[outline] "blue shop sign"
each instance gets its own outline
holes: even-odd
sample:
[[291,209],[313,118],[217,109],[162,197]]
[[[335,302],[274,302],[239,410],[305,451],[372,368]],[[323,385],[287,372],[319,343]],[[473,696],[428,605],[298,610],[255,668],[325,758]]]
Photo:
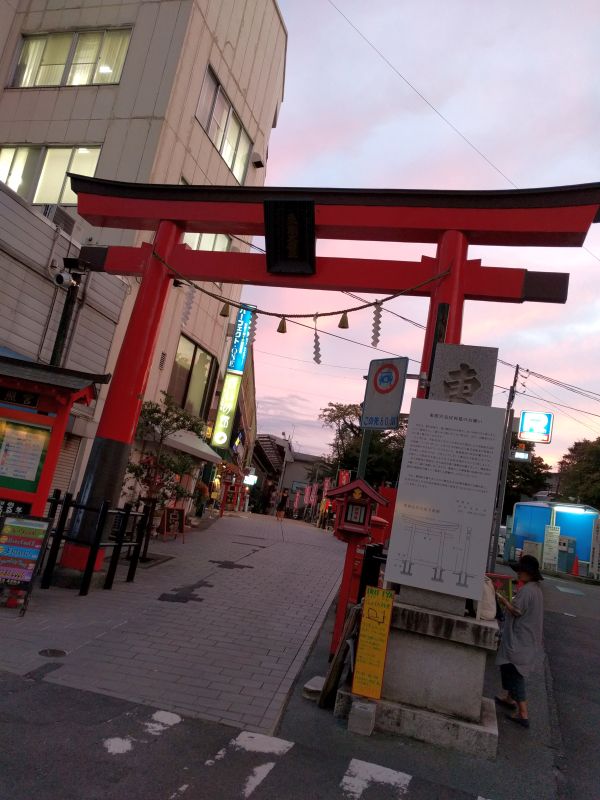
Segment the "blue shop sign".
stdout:
[[550,443],[552,436],[553,422],[554,416],[552,412],[522,411],[519,425],[518,440],[523,441],[541,443]]
[[247,357],[249,343],[252,318],[252,310],[249,308],[240,308],[237,315],[234,334],[231,347],[227,370],[234,373],[241,374],[243,373]]

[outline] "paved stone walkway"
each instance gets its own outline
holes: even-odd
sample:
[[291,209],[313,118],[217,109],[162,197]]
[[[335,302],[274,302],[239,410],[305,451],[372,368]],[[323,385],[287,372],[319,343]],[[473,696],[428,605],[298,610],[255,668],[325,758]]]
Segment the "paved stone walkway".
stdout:
[[[86,598],[66,589],[34,590],[27,615],[20,619],[12,609],[0,608],[0,668],[23,675],[46,665],[45,681],[95,692],[266,733],[273,733],[292,685],[317,634],[339,584],[345,546],[324,531],[297,521],[279,521],[260,515],[224,516],[207,529],[186,534],[186,541],[154,542],[150,552],[171,555],[173,559],[149,568],[139,568],[134,585],[124,583],[125,567],[121,568],[112,591],[93,590]],[[49,659],[38,654],[43,648],[65,650],[66,657]]]

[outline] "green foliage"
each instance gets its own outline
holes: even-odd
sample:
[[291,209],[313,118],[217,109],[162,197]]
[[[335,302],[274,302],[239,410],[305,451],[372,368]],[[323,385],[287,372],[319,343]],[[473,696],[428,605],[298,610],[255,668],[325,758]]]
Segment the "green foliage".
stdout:
[[[545,463],[543,459],[535,454],[535,445],[531,443],[525,443],[525,449],[532,454],[532,459],[528,462],[510,461],[508,469],[503,514],[503,519],[507,515],[512,513],[514,504],[524,498],[532,498],[536,493],[547,489],[549,474],[551,470],[550,466]],[[519,443],[514,433],[511,444],[512,449],[516,449]]]
[[[334,431],[334,438],[331,448],[331,453],[327,461],[331,475],[335,475],[337,468],[357,470],[362,438],[360,423],[360,404],[329,403],[320,413],[319,418],[326,427]],[[374,431],[372,436],[367,463],[365,479],[375,487],[390,481],[394,486],[399,474],[406,433],[406,424],[402,423],[398,430],[378,432]],[[323,470],[319,476],[328,475]]]
[[563,457],[559,464],[561,494],[566,500],[573,498],[575,502],[579,502],[600,508],[600,438],[593,441],[585,440],[575,442]]
[[204,423],[177,405],[169,395],[164,392],[161,404],[148,401],[143,403],[137,428],[136,439],[142,444],[136,453],[137,457],[130,461],[127,468],[127,476],[133,480],[127,487],[132,494],[141,489],[144,496],[150,499],[156,499],[159,506],[164,505],[167,501],[190,496],[181,483],[181,478],[194,472],[196,465],[191,457],[181,452],[168,449],[165,444],[167,438],[178,431],[189,431],[200,437],[204,435]]

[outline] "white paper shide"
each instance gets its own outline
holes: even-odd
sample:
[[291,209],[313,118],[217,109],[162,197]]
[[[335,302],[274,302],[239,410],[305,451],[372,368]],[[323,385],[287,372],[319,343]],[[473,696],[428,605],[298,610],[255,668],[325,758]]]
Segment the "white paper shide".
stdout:
[[476,600],[480,597],[488,552],[503,440],[505,410],[483,406],[417,399],[412,401],[385,576],[387,581]]

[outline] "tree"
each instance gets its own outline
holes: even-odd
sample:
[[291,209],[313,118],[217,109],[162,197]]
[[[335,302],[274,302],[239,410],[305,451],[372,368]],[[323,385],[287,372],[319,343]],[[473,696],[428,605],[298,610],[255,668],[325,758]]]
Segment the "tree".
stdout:
[[181,408],[167,393],[163,392],[163,399],[161,403],[147,401],[143,403],[136,433],[136,440],[141,443],[141,448],[136,450],[133,458],[127,466],[127,475],[134,480],[127,487],[133,494],[141,488],[146,498],[156,500],[159,507],[171,500],[190,496],[182,484],[182,478],[193,473],[196,465],[191,457],[178,451],[171,451],[166,444],[168,437],[180,431],[189,431],[200,437],[204,434],[205,424],[198,418]]
[[599,508],[600,504],[600,437],[593,441],[585,440],[575,442],[559,462],[560,486],[561,496]]
[[[549,475],[551,468],[543,459],[535,454],[535,445],[531,443],[525,443],[525,450],[531,454],[531,461],[510,461],[507,476],[505,497],[503,511],[503,518],[512,513],[514,504],[525,498],[531,498],[537,493],[547,488]],[[512,436],[511,448],[516,449],[518,445],[516,434]]]
[[[327,462],[330,468],[330,474],[334,475],[339,468],[357,471],[362,439],[362,431],[360,427],[361,408],[359,404],[330,403],[318,414],[325,427],[334,431],[334,437],[331,447],[331,452]],[[374,431],[371,439],[365,477],[368,482],[376,486],[386,482],[396,483],[399,473],[406,432],[406,424],[402,423],[398,430],[382,431]]]

